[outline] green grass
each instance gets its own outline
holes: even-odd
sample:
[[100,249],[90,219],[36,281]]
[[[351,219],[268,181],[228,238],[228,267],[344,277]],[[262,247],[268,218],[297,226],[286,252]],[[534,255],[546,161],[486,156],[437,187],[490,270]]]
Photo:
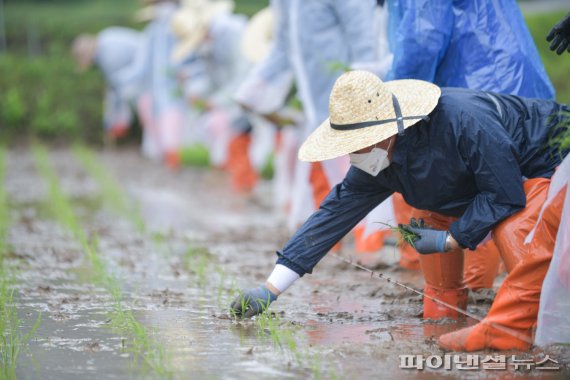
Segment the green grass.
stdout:
[[180,153],[181,159],[182,164],[186,166],[201,167],[209,167],[210,163],[209,150],[203,145],[199,144],[195,144],[195,145],[183,148]]
[[152,339],[149,330],[136,319],[132,311],[124,307],[123,294],[119,280],[111,273],[107,269],[98,252],[96,240],[88,237],[75,214],[71,204],[62,191],[55,171],[51,165],[48,152],[44,146],[34,145],[34,152],[38,171],[47,182],[49,187],[49,196],[51,213],[60,224],[69,230],[82,247],[93,270],[93,278],[96,283],[104,287],[109,293],[115,304],[111,316],[111,326],[117,331],[128,336],[129,340],[127,350],[132,353],[135,360],[141,361],[145,364],[144,368],[151,368],[158,376],[172,378],[172,372],[166,367],[164,350],[162,346]]
[[5,147],[0,145],[0,340],[0,380],[17,378],[16,371],[18,359],[22,349],[35,333],[41,321],[41,311],[36,321],[27,333],[23,335],[20,329],[22,324],[18,316],[15,304],[14,275],[6,265],[5,258],[7,251],[6,237],[9,223],[8,202],[7,196],[4,185],[5,171]]

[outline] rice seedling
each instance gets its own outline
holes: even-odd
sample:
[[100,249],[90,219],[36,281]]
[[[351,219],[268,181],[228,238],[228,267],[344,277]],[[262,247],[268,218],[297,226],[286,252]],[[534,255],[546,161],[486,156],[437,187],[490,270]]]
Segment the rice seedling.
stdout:
[[182,258],[184,267],[188,271],[193,273],[196,277],[196,284],[200,287],[204,287],[206,284],[206,277],[208,266],[210,262],[212,257],[211,253],[207,249],[203,247],[189,246]]
[[49,184],[50,209],[56,220],[70,231],[81,246],[92,268],[94,281],[102,286],[107,290],[114,302],[113,311],[111,317],[111,328],[129,337],[128,348],[137,363],[141,361],[149,368],[162,377],[172,377],[171,372],[166,368],[164,350],[156,341],[152,340],[146,327],[137,321],[132,311],[124,308],[123,301],[123,295],[119,280],[109,272],[98,251],[96,238],[90,239],[81,226],[70,202],[62,192],[56,174],[49,161],[49,156],[44,146],[36,145],[34,151],[37,166],[40,173]]
[[140,214],[139,210],[128,200],[120,186],[110,173],[97,160],[93,152],[86,147],[81,145],[75,145],[73,148],[73,153],[82,164],[85,169],[97,182],[102,193],[104,199],[114,211],[124,216],[134,224],[139,232],[145,231],[145,224],[143,219]]
[[406,225],[393,226],[387,223],[377,222],[378,223],[387,226],[389,230],[390,230],[395,234],[399,235],[399,240],[400,244],[407,244],[414,247],[414,242],[419,236],[413,232],[406,228]]
[[0,379],[17,379],[16,371],[19,354],[29,340],[35,333],[41,321],[41,311],[38,315],[38,319],[26,334],[22,334],[20,328],[22,324],[18,317],[17,309],[14,303],[14,299],[15,291],[13,287],[14,278],[13,274],[6,265],[5,261],[5,257],[7,249],[6,240],[9,218],[7,196],[3,183],[5,176],[5,150],[4,146],[0,146],[0,339]]
[[556,118],[557,125],[555,127],[550,136],[547,144],[556,148],[561,154],[567,150],[570,146],[570,112],[562,111],[549,119],[549,122],[552,122],[552,119]]

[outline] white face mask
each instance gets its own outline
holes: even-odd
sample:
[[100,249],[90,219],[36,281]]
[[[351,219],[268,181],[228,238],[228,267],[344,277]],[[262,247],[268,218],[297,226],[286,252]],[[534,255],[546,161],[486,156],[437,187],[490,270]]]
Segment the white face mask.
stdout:
[[[360,169],[369,174],[375,177],[381,171],[387,168],[390,164],[388,157],[388,151],[380,148],[374,147],[370,152],[364,153],[349,153],[350,160],[350,164],[355,167]],[[388,147],[389,149],[391,142]]]

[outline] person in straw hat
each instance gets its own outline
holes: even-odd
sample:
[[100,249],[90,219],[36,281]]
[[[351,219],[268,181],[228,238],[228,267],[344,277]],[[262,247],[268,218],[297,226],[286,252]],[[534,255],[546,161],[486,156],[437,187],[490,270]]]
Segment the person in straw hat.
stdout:
[[[542,63],[534,42],[516,1],[500,1],[489,7],[487,0],[460,1],[440,0],[420,0],[412,2],[401,0],[388,1],[390,45],[394,53],[394,62],[385,80],[402,79],[419,79],[431,82],[443,87],[461,87],[541,99],[554,99],[554,90]],[[492,240],[465,255],[465,267],[464,274],[466,285],[471,289],[492,288],[499,267],[500,255]],[[394,196],[398,222],[409,220],[416,212],[399,195]],[[406,245],[402,248],[403,258],[407,258],[408,263],[419,263],[419,257],[412,247]],[[439,310],[425,310],[434,315]],[[442,289],[429,289],[431,293]],[[433,269],[423,267],[424,272]],[[438,270],[436,262],[433,270]],[[488,36],[497,36],[491,40]]]
[[[549,188],[550,178],[568,150],[558,154],[557,147],[547,144],[570,107],[550,100],[532,99],[459,88],[444,88],[419,80],[399,80],[383,82],[375,75],[364,71],[351,71],[337,79],[330,96],[329,117],[306,139],[298,154],[300,160],[314,162],[349,155],[352,167],[342,182],[333,188],[319,209],[299,229],[278,254],[277,265],[265,283],[238,296],[230,306],[236,316],[250,317],[261,312],[296,280],[311,271],[336,242],[355,226],[369,211],[397,190],[410,205],[425,212],[423,221],[413,221],[406,228],[417,235],[413,243],[424,266],[436,257],[441,261],[441,272],[425,277],[426,284],[437,286],[442,282],[456,282],[456,288],[462,287],[462,271],[446,271],[463,260],[463,248],[474,249],[491,234],[509,271],[487,316],[481,323],[440,337],[440,345],[447,349],[473,351],[486,348],[501,349],[527,349],[531,341],[531,331],[536,322],[542,281],[549,266],[553,242],[560,220],[560,199],[545,210],[533,240],[526,246],[524,240],[536,221]],[[443,300],[456,308],[465,309],[467,304],[462,296]],[[424,305],[434,301],[425,298]]]

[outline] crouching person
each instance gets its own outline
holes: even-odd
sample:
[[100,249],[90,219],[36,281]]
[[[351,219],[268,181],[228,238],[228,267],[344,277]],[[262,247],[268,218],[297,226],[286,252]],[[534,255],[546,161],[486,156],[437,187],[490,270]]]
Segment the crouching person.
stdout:
[[[305,141],[299,152],[299,159],[310,162],[326,160],[349,154],[352,166],[342,183],[333,188],[319,209],[307,220],[278,254],[277,266],[264,285],[245,292],[231,304],[232,313],[248,317],[262,311],[296,280],[312,270],[328,251],[370,211],[394,192],[400,192],[408,204],[419,210],[425,225],[419,224],[410,227],[418,236],[413,245],[419,253],[429,295],[461,309],[467,306],[467,292],[463,280],[463,249],[473,250],[491,234],[509,271],[486,318],[475,326],[444,335],[439,340],[443,348],[465,351],[485,349],[526,349],[530,346],[532,330],[536,322],[542,282],[547,271],[560,218],[560,209],[555,202],[545,211],[532,243],[525,246],[524,240],[536,222],[548,191],[551,177],[563,158],[548,143],[560,120],[570,107],[549,100],[531,99],[465,89],[443,88],[420,80],[397,80],[384,83],[374,75],[360,70],[345,74],[337,80],[330,97],[329,118]],[[424,317],[429,318],[433,309],[439,307],[427,297],[424,301]],[[439,317],[460,317],[454,310],[433,313]]]

